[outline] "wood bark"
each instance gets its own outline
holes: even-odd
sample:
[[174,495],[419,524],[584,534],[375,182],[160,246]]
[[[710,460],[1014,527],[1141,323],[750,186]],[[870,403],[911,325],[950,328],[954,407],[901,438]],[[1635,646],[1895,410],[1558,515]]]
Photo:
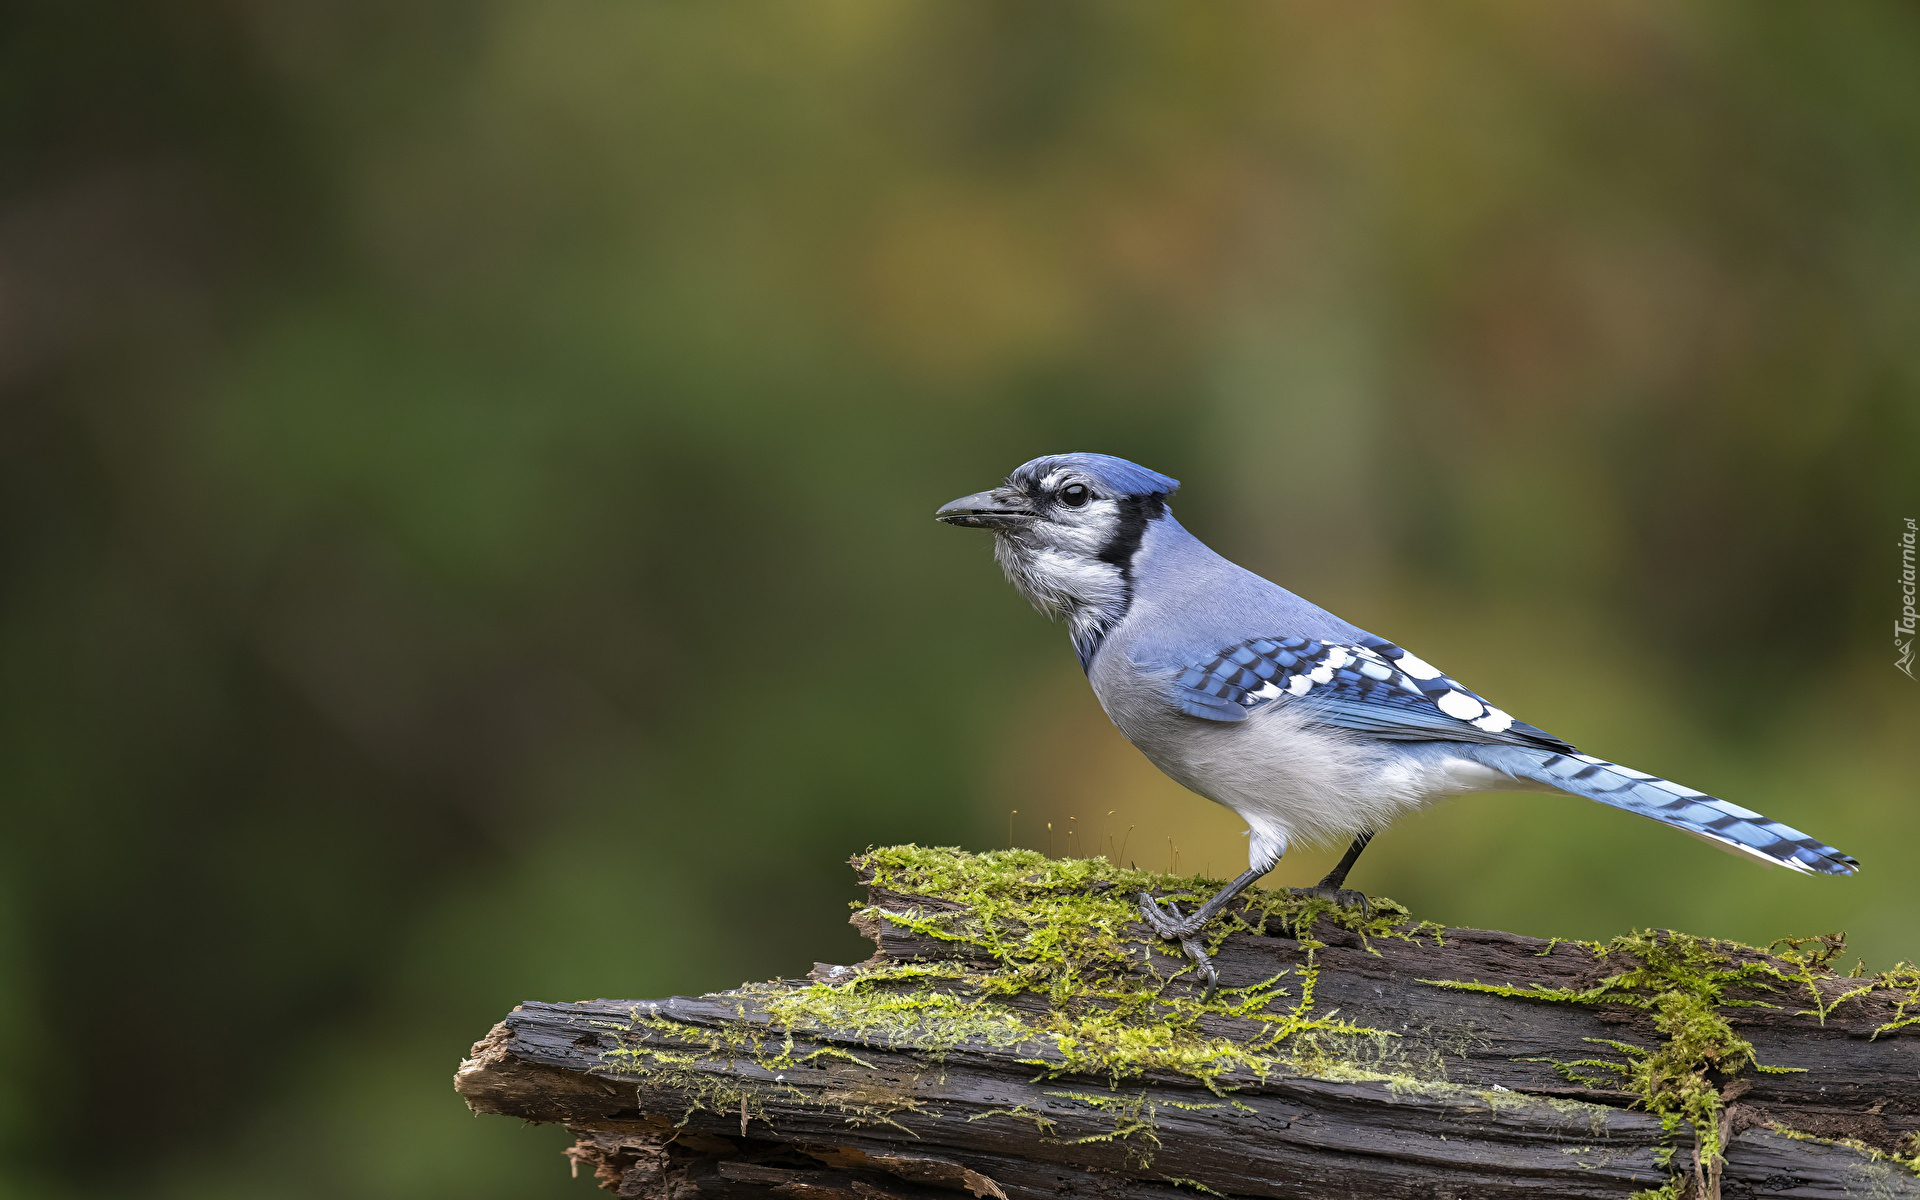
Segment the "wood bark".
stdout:
[[[667,1200],[951,1200],[956,1193],[1006,1200],[1045,1196],[1167,1200],[1204,1194],[1273,1198],[1626,1197],[1685,1175],[1693,1136],[1635,1107],[1635,1094],[1571,1082],[1552,1062],[1596,1057],[1610,1041],[1657,1047],[1662,1037],[1643,1008],[1542,1001],[1440,988],[1433,979],[1583,989],[1605,974],[1587,948],[1487,930],[1447,929],[1438,941],[1363,940],[1323,919],[1305,932],[1318,941],[1316,1010],[1393,1034],[1396,1070],[1418,1062],[1425,1082],[1284,1075],[1223,1077],[1219,1092],[1173,1072],[1123,1080],[1053,1075],[1024,1048],[962,1043],[937,1053],[890,1047],[851,1029],[782,1030],[752,991],[689,998],[522,1004],[476,1046],[456,1086],[475,1111],[567,1125],[578,1140],[569,1155],[618,1196]],[[1842,1003],[1822,1020],[1789,995],[1768,994],[1772,1006],[1725,1009],[1761,1063],[1804,1069],[1792,1074],[1743,1073],[1723,1081],[1725,1160],[1716,1183],[1722,1197],[1920,1197],[1920,1182],[1906,1166],[1861,1148],[1909,1155],[1920,1124],[1920,1025],[1875,1035],[1893,1016],[1894,999],[1875,993]],[[1224,987],[1248,984],[1303,964],[1299,936],[1235,934],[1216,958]],[[940,960],[968,950],[869,915],[878,963]],[[673,1027],[712,1035],[670,1038],[687,1056],[682,1070],[634,1072],[618,1060],[623,1044]],[[875,891],[873,904],[894,913],[951,906],[950,901]],[[1223,1036],[1250,1036],[1249,1022],[1208,1018]],[[1848,982],[1827,977],[1813,985],[1826,1003],[1843,993]],[[850,968],[819,965],[813,979],[842,979]]]

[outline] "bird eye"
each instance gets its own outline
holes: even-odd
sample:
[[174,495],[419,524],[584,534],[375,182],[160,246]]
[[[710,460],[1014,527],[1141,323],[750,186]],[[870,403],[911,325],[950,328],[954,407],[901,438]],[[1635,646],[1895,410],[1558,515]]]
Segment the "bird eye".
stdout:
[[1059,499],[1065,504],[1071,507],[1080,507],[1085,505],[1091,497],[1090,489],[1082,484],[1075,483],[1067,486],[1059,491]]

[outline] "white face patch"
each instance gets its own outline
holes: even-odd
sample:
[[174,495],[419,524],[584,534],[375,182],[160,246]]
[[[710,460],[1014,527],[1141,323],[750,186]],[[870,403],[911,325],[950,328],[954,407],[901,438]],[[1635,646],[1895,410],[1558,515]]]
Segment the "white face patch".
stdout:
[[[1066,616],[1077,646],[1091,642],[1126,610],[1128,587],[1122,568],[1099,557],[1121,527],[1120,504],[1112,498],[1096,498],[1077,508],[1056,502],[1042,507],[1042,518],[1022,526],[996,532],[995,555],[1011,583],[1039,610],[1052,617]],[[1070,481],[1081,481],[1072,472],[1059,470],[1041,482],[1049,494]]]

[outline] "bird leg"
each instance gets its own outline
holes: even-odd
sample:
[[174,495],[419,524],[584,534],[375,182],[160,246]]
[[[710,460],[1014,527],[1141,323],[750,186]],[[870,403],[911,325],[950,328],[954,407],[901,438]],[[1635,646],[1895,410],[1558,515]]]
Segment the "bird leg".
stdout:
[[1207,981],[1201,1002],[1210,1001],[1218,986],[1218,975],[1199,939],[1199,933],[1207,923],[1244,890],[1273,868],[1278,860],[1262,865],[1256,864],[1227,885],[1190,915],[1183,914],[1176,903],[1168,900],[1163,907],[1146,892],[1139,893],[1139,906],[1143,919],[1160,937],[1178,941],[1197,972]]
[[1342,858],[1328,874],[1314,887],[1290,889],[1296,895],[1328,899],[1343,907],[1358,908],[1370,916],[1372,909],[1367,898],[1362,892],[1344,887],[1347,875],[1361,854],[1375,835],[1375,831],[1366,831],[1357,836]]

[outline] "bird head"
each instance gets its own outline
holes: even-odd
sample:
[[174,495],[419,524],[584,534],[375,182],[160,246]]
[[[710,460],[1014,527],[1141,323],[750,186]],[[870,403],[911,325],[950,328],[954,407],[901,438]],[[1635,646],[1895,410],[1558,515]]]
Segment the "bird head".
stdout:
[[1131,596],[1131,563],[1150,522],[1166,513],[1166,498],[1178,490],[1178,481],[1126,460],[1104,454],[1072,453],[1038,457],[1016,469],[1001,486],[949,502],[936,511],[935,518],[948,524],[993,530],[996,556],[1012,583],[1039,609],[1051,616],[1067,615],[1073,623],[1075,642],[1085,648],[1123,615]]

